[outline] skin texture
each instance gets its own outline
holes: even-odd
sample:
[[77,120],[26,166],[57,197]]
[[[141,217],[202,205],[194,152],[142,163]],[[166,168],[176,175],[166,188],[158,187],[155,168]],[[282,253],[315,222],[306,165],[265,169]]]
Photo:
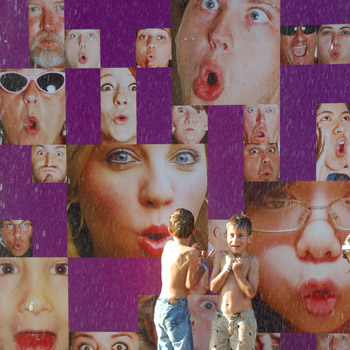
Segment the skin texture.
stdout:
[[68,350],[68,269],[67,258],[0,258],[0,314],[2,315],[0,321],[0,342],[4,349],[9,350],[17,350],[15,343],[14,338],[19,331],[24,332],[43,332],[52,333],[56,336],[55,345],[51,350]]
[[65,47],[66,57],[68,64],[68,68],[100,68],[100,30],[68,30],[66,32]]
[[72,336],[72,350],[134,350],[138,350],[138,334],[131,332],[75,332]]
[[[279,59],[280,7],[280,2],[276,0],[264,2],[257,1],[249,2],[245,0],[234,1],[224,0],[220,2],[216,0],[190,0],[187,6],[180,26],[176,36],[176,53],[184,105],[200,105],[215,104],[219,105],[232,104],[265,103],[279,103],[279,85],[280,63]],[[218,90],[215,96],[209,96],[205,97],[198,93],[196,86],[201,78],[206,82],[207,76],[203,71],[204,67],[217,73],[217,79],[221,81],[216,85]],[[256,64],[258,58],[260,64]]]
[[[283,215],[283,220],[279,219],[279,208],[283,208],[282,203],[276,206],[269,204],[263,206],[252,198],[251,204],[245,203],[245,209],[253,224],[254,243],[250,247],[250,251],[258,256],[261,265],[260,276],[259,292],[265,303],[291,323],[292,327],[289,331],[298,331],[315,333],[326,332],[342,332],[350,315],[350,281],[347,274],[349,268],[346,260],[342,258],[341,245],[349,231],[336,228],[325,208],[310,210],[309,214],[301,228],[293,231],[279,232],[260,232],[256,230],[263,226],[272,228],[272,224],[277,229],[289,229],[286,224],[293,225],[290,214]],[[335,200],[349,195],[350,187],[349,182],[296,182],[290,184],[289,188],[278,193],[270,193],[263,187],[254,189],[260,193],[260,199],[264,195],[269,199],[292,198],[313,206],[326,206]],[[302,214],[296,215],[296,226],[303,223],[297,220]],[[265,208],[262,212],[259,208]]]
[[137,67],[147,68],[156,67],[168,67],[169,62],[172,58],[171,47],[171,30],[166,28],[150,28],[146,29],[142,29],[138,30],[136,38],[136,57]]
[[244,143],[275,143],[279,142],[280,132],[280,110],[279,105],[248,105],[244,107],[243,121],[244,127]]
[[317,34],[317,47],[318,63],[323,64],[346,64],[350,63],[350,24],[338,24],[334,25],[333,24],[329,25],[321,25],[319,30]]
[[216,251],[222,250],[226,250],[229,248],[228,247],[226,239],[226,226],[227,220],[208,220],[208,242],[214,247]]
[[350,335],[348,334],[332,334],[326,333],[324,334],[317,334],[316,337],[316,350],[348,350],[350,347]]
[[32,173],[34,182],[64,182],[66,178],[67,171],[66,156],[66,145],[40,145],[38,146],[32,146]]
[[291,36],[281,34],[281,58],[285,64],[290,65],[296,65],[315,64],[314,53],[315,55],[316,41],[316,32],[309,34],[304,34],[301,29],[301,26],[297,26],[297,32],[293,35],[289,35]]
[[[41,144],[59,144],[63,142],[60,134],[63,128],[65,120],[65,87],[55,93],[45,93],[38,89],[34,81],[30,81],[28,87],[23,91],[19,93],[9,93],[0,87],[0,115],[4,133],[4,144],[11,144],[32,145]],[[40,129],[36,134],[28,133],[25,127],[29,116],[33,116],[37,119]],[[21,73],[25,75],[36,76],[48,70],[32,69],[23,69],[12,71]]]
[[191,106],[173,106],[172,111],[172,124],[173,126],[172,133],[175,138],[179,143],[188,144],[200,143],[205,134],[208,129],[208,116],[205,110],[195,108]]
[[317,111],[317,142],[320,146],[320,150],[317,156],[317,174],[316,179],[320,181],[325,181],[329,173],[340,173],[350,175],[349,167],[350,163],[350,114],[345,103],[338,103],[334,104],[321,104]]
[[60,0],[28,0],[29,16],[29,43],[31,62],[31,67],[37,68],[44,67],[51,67],[64,68],[64,61],[65,57],[64,50],[64,1]]
[[163,247],[169,237],[167,230],[169,216],[175,209],[183,207],[191,211],[196,219],[203,203],[207,188],[207,167],[205,145],[111,145],[109,146],[97,146],[84,168],[76,202],[79,202],[92,239],[93,252],[95,256],[106,256],[131,257],[154,256],[152,252],[146,250],[143,244],[147,238],[152,226],[158,227],[162,234],[162,240],[157,242]]
[[[5,220],[3,223],[3,227],[0,229],[0,233],[3,241],[7,249],[15,256],[23,256],[31,246],[32,232],[32,228],[31,221],[27,220]],[[20,224],[27,223],[27,228],[25,229],[21,228]],[[8,225],[13,225],[13,229],[10,228],[12,227]]]
[[279,153],[277,148],[277,144],[246,144],[244,147],[244,180],[248,182],[269,181],[278,181],[279,176],[280,164],[280,160]]
[[136,143],[136,125],[137,121],[136,116],[136,79],[128,68],[103,68],[101,71],[101,121],[102,143],[118,142],[134,144]]

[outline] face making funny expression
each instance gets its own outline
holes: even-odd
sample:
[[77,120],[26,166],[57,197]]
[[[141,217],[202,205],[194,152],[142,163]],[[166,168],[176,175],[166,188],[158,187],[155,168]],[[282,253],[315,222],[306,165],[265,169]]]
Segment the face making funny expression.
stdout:
[[163,28],[152,28],[148,29],[142,29],[138,30],[136,38],[136,58],[137,66],[142,68],[147,67],[168,67],[170,61],[172,57],[171,50],[171,30]]
[[32,68],[46,68],[51,67],[64,68],[65,53],[64,50],[64,1],[60,0],[29,0],[29,41],[31,64]]
[[38,146],[32,146],[32,170],[33,180],[36,182],[64,182],[66,178],[67,169],[66,160],[66,145],[44,145],[40,145]]
[[316,337],[316,350],[346,350],[350,349],[350,335],[348,334],[332,334],[326,333],[324,334],[317,334]]
[[117,141],[123,143],[136,144],[136,125],[137,121],[136,116],[136,79],[133,73],[127,68],[101,68],[101,121],[102,143],[109,143]]
[[136,333],[128,332],[75,332],[72,336],[72,340],[71,349],[74,350],[138,350],[138,336]]
[[153,256],[160,257],[165,244],[170,238],[167,227],[170,214],[176,209],[182,207],[191,211],[196,219],[205,198],[207,187],[207,166],[205,145],[107,145],[96,147],[83,170],[82,178],[76,199],[80,206],[91,236],[93,252],[93,256],[144,257]]
[[317,34],[317,47],[318,63],[323,64],[346,64],[350,63],[350,24],[338,24],[336,25],[321,25]]
[[306,182],[280,183],[280,187],[264,184],[247,184],[245,188],[246,195],[245,210],[252,220],[254,243],[250,245],[250,251],[259,257],[260,265],[260,276],[259,291],[265,303],[291,323],[294,328],[306,332],[322,332],[343,331],[342,327],[350,317],[350,281],[348,277],[348,264],[342,256],[341,246],[350,229],[349,208],[350,182]]
[[272,181],[278,181],[279,177],[280,163],[280,159],[277,144],[246,144],[244,147],[244,180],[247,182]]
[[350,165],[350,113],[345,103],[337,103],[333,104],[321,104],[317,111],[317,125],[320,135],[320,140],[317,141],[322,143],[324,152],[326,152],[325,165],[330,171],[340,171],[345,168],[348,169]]
[[100,68],[100,34],[99,30],[66,30],[65,48],[66,56],[68,63],[69,68]]
[[54,71],[36,70],[24,70],[0,72],[0,116],[4,134],[3,144],[22,144],[26,145],[47,144],[59,144],[64,142],[61,133],[63,129],[65,120],[65,78],[64,73]]
[[2,239],[8,251],[10,251],[12,255],[20,257],[24,255],[28,250],[31,246],[32,234],[32,225],[31,221],[27,220],[3,220],[3,226],[0,230]]
[[244,107],[244,113],[243,117],[244,129],[244,143],[255,143],[259,144],[266,143],[275,143],[279,142],[280,130],[280,110],[279,105],[248,105]]
[[281,27],[281,37],[280,41],[281,51],[281,59],[283,64],[290,65],[297,65],[316,64],[315,60],[316,36],[316,26],[287,26],[285,27]]
[[67,258],[0,258],[0,343],[4,350],[25,350],[29,349],[52,350],[68,350],[68,269]]
[[182,106],[173,106],[172,111],[172,121],[173,129],[172,133],[177,142],[180,143],[187,144],[200,143],[206,133],[208,129],[208,116],[206,112],[202,107]]
[[259,103],[279,103],[279,86],[280,68],[279,53],[280,19],[280,0],[253,1],[245,0],[190,0],[184,14],[176,37],[177,61],[177,66],[181,84],[183,103],[187,105],[202,105],[215,104],[219,105]]

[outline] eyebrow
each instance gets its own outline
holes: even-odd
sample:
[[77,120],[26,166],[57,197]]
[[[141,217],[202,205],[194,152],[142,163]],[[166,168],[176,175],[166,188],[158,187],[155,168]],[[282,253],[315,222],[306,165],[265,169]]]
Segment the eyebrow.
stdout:
[[[328,25],[326,26],[322,26],[321,30],[326,29],[328,29],[337,30],[337,29],[336,29],[333,27]],[[346,26],[339,28],[338,30],[341,30],[346,29],[350,29],[350,26]]]
[[94,337],[88,334],[84,333],[77,333],[79,334],[73,334],[75,335],[71,338],[73,339],[77,339],[75,338],[82,337],[92,339],[94,339]]
[[[330,114],[334,115],[334,112],[330,111],[322,111],[324,112],[320,112],[320,113],[316,115],[318,116],[324,114]],[[350,114],[350,111],[343,111],[340,115],[346,114]]]
[[279,14],[280,12],[280,8],[279,1],[269,0],[248,0],[248,3],[251,4],[264,4],[272,7],[278,11]]
[[128,337],[128,338],[132,339],[132,336],[130,334],[124,333],[116,333],[115,335],[114,333],[111,337],[112,339],[117,338],[124,336]]

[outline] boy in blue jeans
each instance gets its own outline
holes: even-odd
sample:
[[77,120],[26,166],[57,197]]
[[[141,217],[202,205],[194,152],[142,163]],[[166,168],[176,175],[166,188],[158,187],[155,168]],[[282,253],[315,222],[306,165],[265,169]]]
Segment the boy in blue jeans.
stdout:
[[[162,290],[156,304],[154,318],[158,339],[158,350],[193,350],[193,344],[192,329],[188,305],[187,296],[190,289],[195,287],[211,262],[210,253],[208,257],[202,256],[200,250],[189,246],[190,238],[195,231],[195,221],[191,212],[185,209],[177,209],[171,215],[169,221],[169,233],[174,239],[166,243],[162,254],[161,265]],[[200,261],[202,264],[198,267]]]

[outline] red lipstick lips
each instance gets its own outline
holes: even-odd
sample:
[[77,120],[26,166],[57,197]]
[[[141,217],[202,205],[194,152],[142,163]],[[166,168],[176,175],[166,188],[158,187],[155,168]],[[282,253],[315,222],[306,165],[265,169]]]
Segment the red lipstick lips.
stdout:
[[115,116],[112,120],[116,125],[122,125],[126,123],[129,119],[130,118],[124,115],[117,115],[119,116]]
[[342,137],[337,141],[336,148],[335,152],[337,157],[341,158],[345,156],[346,154],[346,139],[343,137]]
[[55,345],[56,336],[54,333],[42,331],[28,331],[24,332],[17,333],[14,337],[15,343],[17,346],[16,350],[55,350]]
[[85,53],[81,53],[79,57],[79,62],[82,64],[86,64],[88,61],[87,57]]
[[28,116],[25,121],[24,123],[24,127],[25,131],[29,134],[36,134],[40,131],[40,127],[39,122],[35,116]]
[[197,96],[201,99],[207,101],[213,101],[217,99],[222,93],[224,89],[224,78],[223,69],[217,64],[213,62],[209,61],[202,66],[198,78],[195,82],[195,87],[194,89]]
[[158,225],[153,225],[148,228],[142,231],[140,238],[139,236],[139,241],[142,247],[147,254],[152,257],[160,257],[162,253],[164,247],[167,241],[171,240],[171,237],[168,232],[168,227],[165,225],[156,226]]
[[331,279],[319,280],[314,279],[310,279],[301,285],[300,294],[306,309],[309,313],[315,316],[326,316],[332,313],[335,307],[336,303],[338,299],[338,295],[339,287]]

